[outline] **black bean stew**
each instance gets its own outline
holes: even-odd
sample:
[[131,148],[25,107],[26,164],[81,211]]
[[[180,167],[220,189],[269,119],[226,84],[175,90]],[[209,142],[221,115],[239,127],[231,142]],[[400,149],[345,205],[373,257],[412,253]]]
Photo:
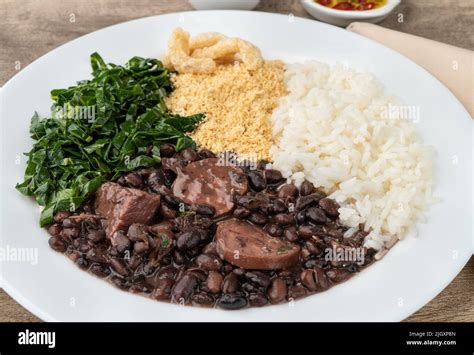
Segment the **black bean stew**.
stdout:
[[349,236],[344,234],[349,230],[339,222],[338,204],[306,180],[299,188],[286,182],[279,171],[265,168],[267,162],[261,160],[256,167],[239,167],[207,150],[195,151],[189,148],[177,153],[172,145],[161,145],[162,165],[153,169],[141,169],[121,176],[117,182],[107,182],[74,213],[60,212],[55,215],[53,224],[48,227],[50,248],[65,254],[81,268],[110,281],[120,289],[147,295],[153,299],[200,306],[216,306],[227,310],[286,302],[314,293],[324,291],[334,285],[346,280],[373,261],[374,250],[362,247],[366,233],[361,229]]

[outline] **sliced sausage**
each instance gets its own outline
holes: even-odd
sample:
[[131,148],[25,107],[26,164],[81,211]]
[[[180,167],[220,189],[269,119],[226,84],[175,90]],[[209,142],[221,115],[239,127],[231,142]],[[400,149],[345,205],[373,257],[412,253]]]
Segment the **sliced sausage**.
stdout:
[[243,196],[248,190],[248,181],[241,169],[236,167],[220,164],[218,158],[210,158],[190,163],[183,167],[177,167],[177,177],[173,184],[173,194],[188,204],[192,205],[197,204],[213,206],[216,211],[216,216],[222,215],[231,211],[234,205],[231,197],[233,192]]
[[236,219],[229,219],[219,223],[217,229],[215,238],[217,246],[217,251],[220,257],[232,264],[246,269],[263,270],[285,269],[293,265],[298,262],[300,249],[298,245],[272,237],[260,228],[247,222]]

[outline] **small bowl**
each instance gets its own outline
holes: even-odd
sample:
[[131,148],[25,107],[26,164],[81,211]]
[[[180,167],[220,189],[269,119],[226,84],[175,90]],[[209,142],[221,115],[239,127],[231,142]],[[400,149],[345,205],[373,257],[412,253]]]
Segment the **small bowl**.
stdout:
[[259,4],[260,0],[189,0],[189,2],[195,10],[213,10],[217,9],[230,10],[251,10],[255,8]]
[[396,6],[400,4],[401,0],[390,0],[382,7],[371,10],[354,11],[350,10],[338,10],[326,7],[312,0],[302,0],[301,2],[306,11],[312,16],[318,20],[338,26],[345,27],[354,21],[376,23],[381,21],[385,18],[394,10]]

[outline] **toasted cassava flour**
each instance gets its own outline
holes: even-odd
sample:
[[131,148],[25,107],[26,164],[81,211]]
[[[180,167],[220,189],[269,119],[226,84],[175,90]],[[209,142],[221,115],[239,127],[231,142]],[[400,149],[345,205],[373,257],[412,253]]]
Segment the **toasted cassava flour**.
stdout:
[[233,151],[242,155],[257,159],[268,159],[270,146],[273,142],[269,118],[273,110],[277,106],[279,97],[286,94],[283,78],[284,64],[279,61],[266,61],[261,67],[255,70],[249,70],[246,66],[239,63],[218,66],[215,72],[206,74],[185,73],[174,76],[173,81],[176,88],[171,95],[167,98],[166,103],[173,112],[193,114],[201,112],[206,113],[206,118],[192,135],[198,144],[215,152]]
[[331,196],[341,204],[340,217],[350,227],[364,223],[366,231],[372,232],[366,237],[366,245],[379,249],[394,243],[393,236],[400,238],[410,231],[415,222],[419,220],[428,204],[432,202],[432,165],[431,150],[422,144],[412,123],[399,117],[392,117],[386,114],[388,105],[397,105],[395,99],[384,96],[382,85],[371,75],[359,73],[339,66],[334,67],[314,61],[301,64],[291,64],[286,66],[285,81],[289,94],[281,98],[278,106],[271,118],[275,143],[270,150],[274,166],[298,184],[306,179],[331,192]]

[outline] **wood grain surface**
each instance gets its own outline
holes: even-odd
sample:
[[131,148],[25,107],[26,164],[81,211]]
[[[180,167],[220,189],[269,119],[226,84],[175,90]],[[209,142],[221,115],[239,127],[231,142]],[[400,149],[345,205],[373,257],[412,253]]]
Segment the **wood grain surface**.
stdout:
[[[165,0],[98,0],[92,1],[70,0],[0,0],[0,86],[31,62],[53,49],[75,38],[104,27],[132,19],[178,11],[193,10],[186,0]],[[417,35],[469,49],[474,49],[474,0],[403,0],[401,5],[380,25],[393,29]],[[451,321],[474,322],[474,257],[469,262],[451,284],[427,305],[410,317],[405,321]],[[17,303],[0,289],[0,322],[33,322],[41,321]],[[257,10],[262,11],[289,14],[310,18],[298,1],[262,0]],[[403,22],[398,22],[399,14],[403,14]]]

